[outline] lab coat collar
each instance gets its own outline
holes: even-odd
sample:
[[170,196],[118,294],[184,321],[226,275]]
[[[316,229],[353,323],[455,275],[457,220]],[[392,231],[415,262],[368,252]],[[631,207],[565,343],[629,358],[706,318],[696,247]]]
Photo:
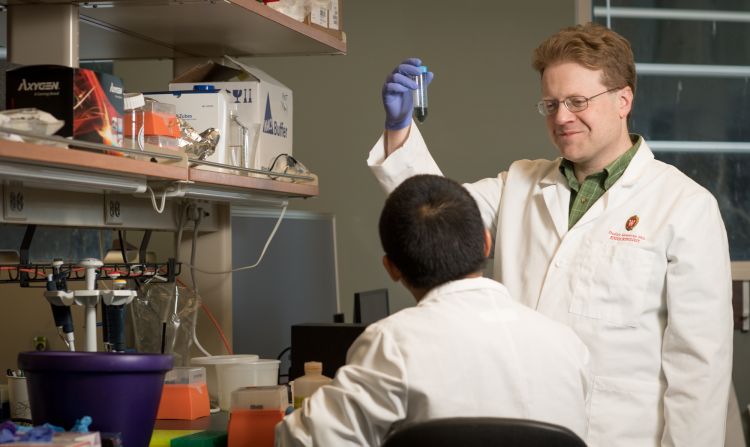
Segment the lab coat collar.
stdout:
[[[621,203],[628,195],[628,191],[640,179],[648,165],[655,158],[653,153],[640,135],[640,144],[639,148],[620,179],[598,200],[592,206],[579,220],[573,227],[581,226],[600,216],[608,207]],[[555,163],[551,164],[549,170],[539,183],[545,202],[558,234],[562,238],[568,231],[568,222],[570,191],[564,176],[560,171],[561,157]]]
[[551,163],[546,174],[542,178],[539,183],[546,206],[551,219],[560,238],[564,237],[568,230],[568,218],[570,194],[570,190],[565,177],[560,170],[560,164],[563,158],[559,158],[556,163]]
[[619,180],[614,183],[591,207],[576,223],[574,227],[582,226],[602,215],[606,210],[619,205],[628,199],[632,194],[634,190],[634,186],[642,179],[650,162],[654,159],[653,153],[640,136],[641,140],[640,147]]
[[641,136],[637,136],[640,138],[640,146],[638,150],[620,179],[614,184],[610,190],[619,184],[620,187],[629,187],[634,185],[641,176],[648,165],[654,158],[654,154]]
[[468,291],[482,289],[494,289],[508,295],[508,292],[504,285],[494,280],[483,277],[477,277],[475,278],[468,278],[451,281],[433,288],[428,292],[418,304],[421,305],[437,300],[439,297],[450,294],[462,293]]

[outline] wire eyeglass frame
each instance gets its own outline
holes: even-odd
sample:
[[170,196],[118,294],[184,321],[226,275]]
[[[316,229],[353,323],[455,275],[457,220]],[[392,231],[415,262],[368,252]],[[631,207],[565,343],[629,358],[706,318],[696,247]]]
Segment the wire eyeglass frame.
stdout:
[[537,103],[537,111],[543,116],[547,116],[554,115],[558,111],[560,103],[564,104],[568,111],[575,113],[588,109],[588,102],[601,95],[622,89],[624,87],[616,87],[594,95],[589,97],[581,96],[574,96],[568,97],[561,101],[556,99],[546,100],[542,100]]

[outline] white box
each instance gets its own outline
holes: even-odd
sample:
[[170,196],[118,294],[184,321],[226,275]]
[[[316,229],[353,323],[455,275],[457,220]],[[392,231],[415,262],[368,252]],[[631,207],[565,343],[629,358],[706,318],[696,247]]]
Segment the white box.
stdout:
[[225,63],[221,64],[211,61],[195,66],[173,80],[169,86],[169,90],[190,90],[196,85],[211,85],[224,91],[232,104],[237,107],[237,117],[241,124],[250,130],[248,137],[250,148],[245,167],[256,169],[268,170],[280,154],[292,155],[293,141],[293,98],[291,90],[260,69],[245,65],[230,57],[224,56]]
[[226,165],[243,167],[240,151],[232,147],[232,134],[238,131],[230,125],[231,121],[230,117],[233,106],[230,106],[230,101],[224,92],[218,89],[208,90],[191,90],[180,91],[144,93],[144,96],[160,102],[175,105],[177,117],[184,120],[200,133],[209,128],[214,128],[219,131],[220,137],[214,153],[205,160]]

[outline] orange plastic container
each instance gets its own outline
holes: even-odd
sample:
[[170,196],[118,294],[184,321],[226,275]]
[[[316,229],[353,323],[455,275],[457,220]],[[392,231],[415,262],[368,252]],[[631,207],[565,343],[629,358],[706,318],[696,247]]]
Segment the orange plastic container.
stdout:
[[144,136],[167,136],[176,138],[180,138],[180,133],[179,126],[176,115],[176,109],[174,105],[161,103],[153,101],[148,101],[144,107],[124,116],[124,135],[132,137],[134,132],[139,131],[142,126]]
[[210,406],[207,386],[205,382],[201,383],[189,384],[166,384],[163,386],[162,395],[157,415],[157,419],[168,419],[193,420],[210,415]]
[[228,447],[274,447],[275,427],[283,418],[283,412],[279,409],[233,409],[231,412],[228,427]]

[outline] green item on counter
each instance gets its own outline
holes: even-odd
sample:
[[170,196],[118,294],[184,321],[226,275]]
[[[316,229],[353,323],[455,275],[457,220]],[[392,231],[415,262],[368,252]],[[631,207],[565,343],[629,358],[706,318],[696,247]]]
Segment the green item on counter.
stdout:
[[202,432],[194,433],[190,435],[175,438],[171,440],[170,447],[227,447],[227,431],[204,431]]

